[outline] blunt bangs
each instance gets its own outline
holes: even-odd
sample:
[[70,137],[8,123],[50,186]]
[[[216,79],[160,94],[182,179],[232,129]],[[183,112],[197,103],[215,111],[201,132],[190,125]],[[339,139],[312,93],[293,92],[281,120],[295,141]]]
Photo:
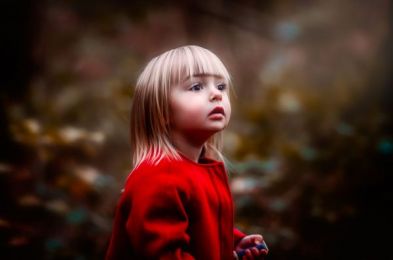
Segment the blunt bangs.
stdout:
[[222,62],[214,53],[202,47],[190,45],[192,46],[185,46],[170,50],[158,56],[151,60],[139,78],[137,85],[141,85],[148,88],[161,88],[161,91],[168,92],[171,87],[185,81],[186,79],[191,78],[196,75],[210,75],[222,77],[224,79],[231,85],[230,75]]
[[173,86],[185,81],[186,79],[191,78],[196,75],[212,75],[221,77],[230,83],[230,76],[224,65],[214,53],[204,48],[197,46],[184,46],[167,52],[163,56],[163,69],[167,70],[162,74],[171,76],[165,80],[169,86]]

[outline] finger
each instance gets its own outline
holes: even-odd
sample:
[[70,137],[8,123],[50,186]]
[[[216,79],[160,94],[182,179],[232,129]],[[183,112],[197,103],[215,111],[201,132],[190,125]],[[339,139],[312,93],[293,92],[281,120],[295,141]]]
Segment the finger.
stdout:
[[268,250],[266,249],[261,249],[260,251],[260,255],[265,256],[268,254]]
[[264,238],[260,235],[255,235],[253,239],[253,243],[256,244],[262,243],[263,239]]
[[246,255],[248,259],[252,259],[252,254],[250,249],[247,249],[245,255]]
[[250,249],[253,256],[259,256],[260,254],[259,250],[258,249],[254,247],[255,248],[252,248]]

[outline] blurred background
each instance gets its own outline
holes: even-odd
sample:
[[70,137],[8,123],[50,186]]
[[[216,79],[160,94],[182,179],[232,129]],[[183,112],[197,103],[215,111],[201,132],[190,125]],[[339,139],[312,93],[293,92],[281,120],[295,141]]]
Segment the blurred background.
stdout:
[[7,1],[1,3],[1,39],[0,132],[0,251],[1,259],[103,259],[112,226],[114,208],[125,178],[131,169],[128,139],[128,118],[136,78],[149,60],[164,51],[186,44],[200,45],[214,51],[227,66],[233,77],[236,96],[232,101],[234,111],[230,126],[225,132],[225,153],[231,165],[230,181],[236,207],[236,226],[246,233],[262,233],[270,248],[270,259],[393,259],[389,251],[393,217],[392,170],[393,145],[391,108],[392,88],[392,6],[389,0],[362,1],[254,0],[174,1],[91,1]]

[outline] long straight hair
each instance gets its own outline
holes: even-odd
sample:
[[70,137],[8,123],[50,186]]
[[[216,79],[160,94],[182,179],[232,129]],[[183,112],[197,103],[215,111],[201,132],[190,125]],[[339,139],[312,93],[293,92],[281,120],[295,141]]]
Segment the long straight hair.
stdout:
[[[152,59],[146,66],[138,78],[134,93],[131,110],[130,123],[130,138],[133,168],[137,167],[142,161],[147,160],[154,164],[159,162],[165,156],[169,156],[170,158],[179,159],[180,157],[170,138],[170,117],[169,100],[171,87],[181,83],[188,77],[192,78],[193,75],[202,74],[220,75],[230,84],[230,76],[226,68],[217,56],[207,49],[197,46],[189,45],[170,50]],[[224,161],[221,153],[222,147],[222,132],[218,132],[208,139],[203,149],[205,156],[218,160]]]

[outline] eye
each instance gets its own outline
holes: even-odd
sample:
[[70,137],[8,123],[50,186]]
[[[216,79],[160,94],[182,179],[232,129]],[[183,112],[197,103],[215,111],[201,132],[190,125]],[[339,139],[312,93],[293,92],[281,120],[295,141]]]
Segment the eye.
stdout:
[[203,87],[203,85],[199,83],[196,83],[192,85],[190,89],[192,91],[200,91]]
[[217,89],[222,91],[225,90],[226,90],[227,86],[225,83],[222,83],[217,85]]

